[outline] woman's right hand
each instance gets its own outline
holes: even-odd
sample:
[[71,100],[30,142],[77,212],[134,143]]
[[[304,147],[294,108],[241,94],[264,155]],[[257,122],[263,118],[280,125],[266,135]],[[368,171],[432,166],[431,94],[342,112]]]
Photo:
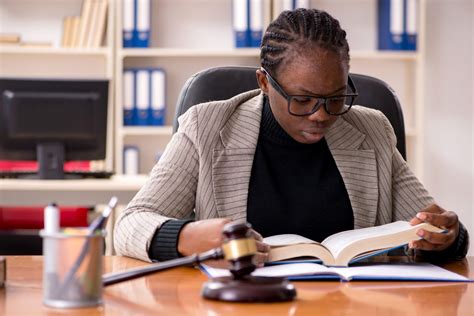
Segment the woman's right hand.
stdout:
[[[200,220],[202,221],[191,222],[185,225],[178,236],[178,252],[185,257],[196,253],[200,253],[221,246],[224,239],[222,232],[225,225],[231,222],[231,219],[221,218],[215,218],[217,219]],[[257,249],[257,253],[254,258],[254,262],[259,267],[263,265],[267,258],[270,247],[264,243],[261,235],[252,229],[252,234],[256,241]]]

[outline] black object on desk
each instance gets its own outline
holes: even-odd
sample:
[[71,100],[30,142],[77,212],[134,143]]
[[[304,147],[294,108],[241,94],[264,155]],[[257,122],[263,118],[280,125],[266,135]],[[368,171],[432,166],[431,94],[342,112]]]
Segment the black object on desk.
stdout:
[[39,165],[37,178],[44,179],[64,179],[63,165],[65,160],[98,160],[105,159],[106,154],[108,94],[109,81],[105,80],[84,80],[5,78],[0,78],[0,159],[13,160],[37,160]]

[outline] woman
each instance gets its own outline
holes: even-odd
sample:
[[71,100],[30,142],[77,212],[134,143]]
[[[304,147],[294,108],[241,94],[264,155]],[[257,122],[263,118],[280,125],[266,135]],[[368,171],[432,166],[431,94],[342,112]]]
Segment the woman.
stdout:
[[410,220],[413,225],[425,221],[447,229],[447,234],[437,234],[418,230],[422,240],[411,242],[410,246],[438,259],[464,257],[468,247],[467,232],[459,222],[455,213],[446,211],[437,205],[409,169],[395,147],[396,139],[389,122],[380,112],[362,107],[351,107],[357,92],[349,76],[349,50],[345,31],[340,28],[339,22],[323,11],[300,9],[284,12],[266,29],[261,48],[261,67],[256,73],[260,89],[244,93],[224,101],[211,102],[194,106],[180,118],[180,126],[145,185],[133,199],[116,223],[115,244],[117,253],[145,260],[165,260],[204,251],[221,245],[221,228],[231,220],[245,219],[252,224],[258,247],[257,263],[262,265],[269,249],[262,241],[262,236],[286,233],[295,233],[320,241],[331,234],[344,230],[379,225],[398,220]]

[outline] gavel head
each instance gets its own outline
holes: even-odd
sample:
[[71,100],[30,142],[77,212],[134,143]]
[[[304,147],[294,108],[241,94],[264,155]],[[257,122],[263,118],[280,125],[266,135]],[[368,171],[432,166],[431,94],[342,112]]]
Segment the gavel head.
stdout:
[[230,270],[235,279],[240,279],[248,275],[255,270],[256,266],[253,262],[253,257],[257,252],[256,243],[251,233],[251,224],[244,222],[240,222],[238,223],[230,223],[224,226],[223,232],[224,238],[222,249],[224,254],[224,258],[231,263],[231,268]]

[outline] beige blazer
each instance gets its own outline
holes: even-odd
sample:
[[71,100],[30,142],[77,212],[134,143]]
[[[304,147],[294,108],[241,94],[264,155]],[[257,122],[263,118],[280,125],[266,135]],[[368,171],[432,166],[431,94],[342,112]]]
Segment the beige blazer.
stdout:
[[[235,219],[245,219],[250,176],[259,133],[263,101],[261,90],[252,90],[223,101],[216,101],[193,106],[179,119],[180,127],[172,138],[160,160],[151,172],[149,179],[118,219],[115,230],[114,241],[117,253],[149,261],[148,248],[155,232],[166,220],[193,217],[198,220],[220,217]],[[398,220],[409,220],[421,209],[434,201],[412,173],[395,147],[396,138],[389,122],[381,112],[355,105],[351,111],[339,118],[325,135],[327,142],[346,187],[354,214],[355,229],[383,224]]]

